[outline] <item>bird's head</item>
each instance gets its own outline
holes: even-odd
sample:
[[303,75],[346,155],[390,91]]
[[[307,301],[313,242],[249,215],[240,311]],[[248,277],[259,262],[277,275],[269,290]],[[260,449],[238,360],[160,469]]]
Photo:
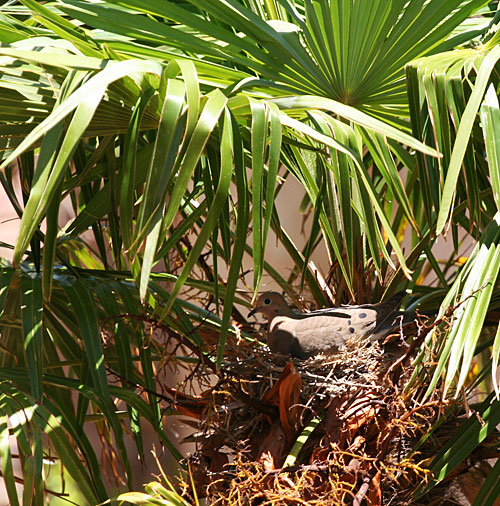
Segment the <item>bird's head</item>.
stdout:
[[276,316],[284,316],[289,315],[292,311],[283,296],[277,292],[270,291],[262,293],[256,300],[254,309],[248,314],[248,317],[255,315],[257,313],[261,313],[270,321]]

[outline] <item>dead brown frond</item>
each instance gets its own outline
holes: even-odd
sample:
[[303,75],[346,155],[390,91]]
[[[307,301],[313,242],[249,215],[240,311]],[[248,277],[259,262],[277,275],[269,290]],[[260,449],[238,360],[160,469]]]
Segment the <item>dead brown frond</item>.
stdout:
[[200,420],[197,438],[198,451],[191,457],[190,463],[198,493],[214,505],[295,505],[388,504],[404,504],[418,485],[430,478],[423,446],[418,452],[411,452],[414,445],[435,422],[443,405],[436,397],[419,403],[417,392],[404,393],[404,387],[413,370],[402,359],[396,368],[389,369],[395,358],[404,356],[405,348],[397,342],[387,347],[352,339],[333,356],[318,356],[306,361],[291,361],[286,357],[275,355],[262,348],[246,348],[244,354],[236,342],[226,347],[226,360],[217,375],[217,381],[205,398],[207,404]]
[[[384,344],[372,343],[353,338],[333,356],[317,356],[302,362],[272,353],[258,344],[231,337],[225,349],[225,359],[220,369],[169,329],[158,327],[151,345],[158,351],[163,331],[170,346],[165,348],[158,364],[158,372],[179,367],[175,353],[181,345],[185,356],[190,354],[197,362],[186,369],[182,380],[177,379],[175,388],[163,377],[157,376],[157,400],[187,417],[186,424],[197,430],[188,440],[196,442],[197,450],[188,460],[189,478],[182,486],[184,497],[194,501],[195,494],[206,499],[206,504],[223,506],[298,505],[314,506],[325,505],[379,506],[392,504],[420,506],[440,503],[435,501],[436,492],[442,499],[449,496],[449,483],[433,488],[433,498],[414,499],[415,489],[433,479],[429,466],[436,451],[457,427],[456,419],[447,420],[442,416],[451,406],[441,400],[439,388],[432,397],[422,400],[425,385],[405,389],[413,372],[411,361],[415,351],[431,329],[422,319],[413,330],[414,344],[407,346],[405,342],[407,328],[401,328],[400,333]],[[217,339],[206,334],[206,351],[215,353]],[[450,478],[462,486],[463,477],[457,475]]]

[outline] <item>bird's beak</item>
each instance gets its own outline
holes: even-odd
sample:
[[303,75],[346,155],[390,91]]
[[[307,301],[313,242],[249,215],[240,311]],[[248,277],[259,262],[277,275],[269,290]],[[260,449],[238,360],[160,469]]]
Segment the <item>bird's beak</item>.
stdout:
[[247,317],[250,317],[256,314],[260,309],[260,307],[255,307],[254,309],[249,312]]

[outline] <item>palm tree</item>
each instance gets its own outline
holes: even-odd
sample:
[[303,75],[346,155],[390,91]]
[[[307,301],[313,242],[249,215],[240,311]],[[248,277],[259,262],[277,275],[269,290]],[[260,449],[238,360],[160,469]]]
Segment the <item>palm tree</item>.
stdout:
[[[1,8],[0,80],[2,163],[1,182],[21,223],[11,262],[2,261],[0,293],[1,356],[2,472],[11,503],[18,504],[9,435],[15,436],[24,484],[23,502],[41,503],[45,495],[42,461],[46,451],[58,458],[92,505],[109,498],[86,427],[93,423],[112,444],[129,489],[135,488],[124,433],[130,431],[140,455],[144,453],[142,419],[179,461],[183,458],[164,432],[164,413],[157,400],[197,417],[207,401],[170,391],[156,381],[157,365],[169,360],[188,368],[221,371],[233,341],[246,332],[237,304],[250,305],[241,287],[251,285],[255,295],[265,274],[296,301],[300,292],[318,307],[354,301],[371,302],[406,288],[410,296],[407,306],[441,306],[438,326],[428,333],[405,385],[422,403],[443,400],[442,409],[428,426],[434,430],[460,408],[446,400],[469,395],[476,384],[491,375],[494,392],[473,409],[477,415],[460,421],[427,459],[428,491],[456,471],[492,434],[500,419],[499,389],[495,374],[500,353],[500,332],[484,331],[497,304],[497,278],[500,267],[500,162],[496,133],[500,127],[497,61],[499,57],[496,2],[448,0],[372,1],[311,0],[58,1],[8,0]],[[278,193],[286,190],[289,178],[297,180],[306,194],[299,209],[313,217],[304,248],[294,244],[274,203]],[[295,266],[288,277],[266,260],[266,243],[272,230]],[[495,465],[476,498],[476,504],[494,504],[500,467]],[[309,260],[322,247],[332,268],[322,280]],[[436,258],[434,247],[445,236],[452,237],[447,259]],[[470,372],[477,353],[492,348],[487,362],[480,371]],[[73,216],[62,224],[60,209],[69,200]],[[281,381],[296,382],[298,374],[289,368]],[[251,259],[253,277],[243,270],[244,259]],[[381,501],[372,475],[373,500]],[[168,337],[163,343],[151,329]],[[19,180],[21,196],[13,189]],[[464,259],[467,243],[473,249]]]

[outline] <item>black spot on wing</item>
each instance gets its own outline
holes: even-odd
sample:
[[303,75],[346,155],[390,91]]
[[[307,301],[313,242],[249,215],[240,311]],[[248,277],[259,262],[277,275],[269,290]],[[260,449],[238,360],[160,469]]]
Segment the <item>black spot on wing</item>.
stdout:
[[362,312],[364,313],[361,313],[358,315],[361,319],[366,317],[367,316],[366,313]]

